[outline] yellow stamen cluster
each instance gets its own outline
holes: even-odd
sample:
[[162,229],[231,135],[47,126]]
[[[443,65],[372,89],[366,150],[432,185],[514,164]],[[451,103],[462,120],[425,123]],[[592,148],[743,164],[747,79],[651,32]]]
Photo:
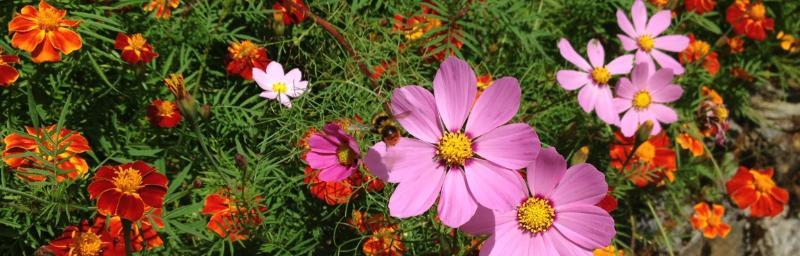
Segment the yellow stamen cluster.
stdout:
[[283,94],[287,92],[287,85],[283,82],[277,82],[273,84],[273,91],[279,94]]
[[611,75],[607,68],[603,67],[596,67],[598,68],[594,68],[591,72],[592,79],[598,84],[602,85],[607,84],[610,79],[611,79]]
[[749,11],[749,16],[753,18],[753,19],[760,20],[764,19],[766,16],[766,11],[765,6],[761,3],[757,3],[753,5],[752,5]]
[[245,40],[239,43],[234,43],[228,48],[228,52],[232,54],[234,59],[242,59],[249,58],[255,55],[258,49],[257,45],[248,40]]
[[638,110],[645,109],[650,106],[652,102],[652,98],[649,92],[645,90],[643,90],[635,94],[632,103],[633,107]]
[[347,144],[341,144],[338,148],[336,153],[337,155],[338,160],[340,164],[345,166],[349,166],[354,164],[356,160],[356,154],[350,148]]
[[647,163],[652,163],[656,153],[655,146],[649,142],[645,141],[638,147],[635,153],[635,154],[640,161]]
[[530,197],[517,208],[517,219],[521,228],[535,234],[547,231],[553,224],[555,217],[555,210],[547,199],[536,197]]
[[451,133],[453,132],[446,132],[444,136],[440,139],[436,153],[440,159],[450,166],[463,166],[466,160],[472,158],[473,156],[472,142],[470,138],[464,134],[459,132]]
[[99,236],[93,233],[89,232],[83,232],[74,237],[72,243],[73,253],[69,255],[83,256],[94,256],[98,255],[101,250],[101,240]]
[[116,177],[113,178],[113,182],[116,187],[124,193],[135,193],[141,185],[143,178],[138,170],[130,168],[126,169],[120,169],[116,171]]
[[56,10],[48,8],[43,8],[38,11],[37,16],[38,21],[40,29],[48,31],[52,31],[57,29],[59,27],[60,23],[62,17]]
[[648,35],[643,35],[638,38],[638,46],[643,50],[646,52],[650,52],[654,47],[654,39],[652,36]]
[[185,83],[184,78],[182,74],[172,74],[168,77],[164,81],[168,88],[178,100],[182,99],[187,97],[188,93],[185,88]]
[[175,111],[174,112],[175,107],[174,103],[167,101],[163,101],[157,106],[158,108],[158,115],[164,117],[169,117],[173,116]]
[[756,190],[760,192],[767,193],[771,193],[771,190],[776,186],[774,181],[768,176],[758,171],[750,171],[751,174],[754,178],[754,182]]
[[131,50],[137,51],[137,53],[142,50],[147,42],[145,38],[144,38],[142,34],[137,33],[137,34],[132,35],[128,40],[128,44],[130,44],[126,47]]

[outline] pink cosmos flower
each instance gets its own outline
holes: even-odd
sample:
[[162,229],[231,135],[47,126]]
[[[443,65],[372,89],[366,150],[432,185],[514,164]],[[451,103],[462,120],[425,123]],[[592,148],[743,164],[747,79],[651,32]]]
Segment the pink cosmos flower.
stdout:
[[578,95],[578,102],[585,112],[589,113],[595,109],[600,119],[609,124],[617,124],[619,121],[619,116],[613,105],[613,97],[608,83],[612,75],[628,74],[633,66],[633,60],[634,56],[630,54],[618,57],[613,60],[606,66],[604,49],[600,42],[594,39],[590,40],[587,46],[589,61],[588,62],[578,54],[567,40],[562,38],[558,44],[562,56],[580,69],[579,71],[571,70],[560,70],[557,74],[557,80],[564,89],[569,90],[574,90],[582,87]]
[[360,155],[360,151],[357,143],[353,137],[345,132],[338,124],[330,123],[324,126],[324,132],[315,133],[309,138],[308,143],[310,149],[306,156],[305,160],[311,168],[319,170],[319,179],[325,182],[336,182],[344,179],[350,176],[358,167]]
[[678,116],[675,111],[663,104],[672,102],[680,98],[683,92],[680,86],[671,83],[674,75],[670,69],[666,68],[657,71],[651,76],[647,63],[642,62],[635,66],[631,75],[631,80],[624,78],[620,79],[616,88],[616,93],[619,98],[614,99],[615,108],[621,113],[627,111],[623,116],[619,125],[624,136],[629,137],[634,135],[639,125],[649,120],[653,122],[653,127],[651,135],[657,135],[661,130],[661,126],[659,122],[667,124],[677,121]]
[[270,99],[277,99],[284,105],[290,109],[292,106],[290,99],[298,97],[308,91],[308,81],[302,81],[301,78],[302,75],[299,69],[296,68],[291,70],[287,73],[284,72],[282,65],[272,60],[268,65],[265,71],[258,68],[253,68],[253,77],[256,82],[264,91],[259,96]]
[[658,12],[648,20],[647,10],[642,0],[636,0],[632,6],[631,13],[633,20],[633,26],[623,11],[618,9],[616,14],[618,24],[625,34],[619,34],[618,36],[625,50],[630,51],[636,49],[635,62],[648,62],[652,74],[656,68],[652,58],[662,67],[669,68],[677,75],[684,73],[684,68],[678,61],[661,51],[680,52],[687,48],[689,44],[689,38],[682,35],[672,35],[658,36],[670,26],[672,16],[670,10],[663,10]]
[[553,148],[542,149],[536,160],[527,168],[527,189],[519,190],[513,195],[518,203],[514,209],[503,211],[480,208],[470,221],[459,228],[463,231],[473,234],[492,234],[482,247],[479,255],[501,255],[505,256],[526,255],[591,255],[593,250],[609,246],[616,232],[613,218],[605,210],[595,205],[607,195],[607,184],[603,174],[590,164],[578,164],[567,169],[566,160]]
[[391,109],[400,125],[415,138],[401,138],[395,146],[388,146],[381,141],[371,148],[364,160],[368,168],[381,179],[399,184],[389,200],[390,215],[401,218],[420,215],[429,209],[439,197],[438,213],[442,222],[451,227],[459,227],[472,217],[479,204],[489,208],[511,210],[519,201],[512,196],[524,189],[524,181],[514,170],[524,168],[534,159],[540,148],[539,139],[533,128],[524,123],[506,124],[516,114],[520,103],[521,91],[517,80],[509,76],[495,81],[476,101],[477,86],[476,75],[466,62],[455,57],[450,57],[442,63],[433,80],[434,95],[420,86],[410,85],[394,90],[391,102]]

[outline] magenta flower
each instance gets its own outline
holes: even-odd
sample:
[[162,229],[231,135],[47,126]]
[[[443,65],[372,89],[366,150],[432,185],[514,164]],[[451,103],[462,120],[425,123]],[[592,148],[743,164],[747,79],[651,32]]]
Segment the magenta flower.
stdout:
[[506,124],[516,114],[520,103],[521,92],[517,79],[507,76],[497,80],[476,100],[477,86],[476,75],[466,62],[455,57],[450,57],[442,63],[433,80],[434,95],[420,86],[410,85],[394,90],[391,102],[391,109],[400,125],[415,138],[401,138],[396,145],[387,147],[382,141],[371,148],[364,160],[367,167],[381,179],[399,184],[389,200],[390,215],[401,218],[420,215],[429,209],[439,197],[438,213],[442,222],[451,227],[458,227],[470,219],[477,209],[479,204],[489,208],[511,210],[519,201],[512,196],[524,188],[524,181],[514,170],[524,168],[534,159],[540,148],[538,136],[530,126],[524,123]]
[[580,69],[579,71],[571,70],[560,70],[557,74],[557,80],[564,89],[571,90],[582,88],[578,95],[578,102],[585,112],[589,113],[595,110],[600,119],[609,124],[617,124],[619,121],[619,116],[613,105],[613,97],[608,83],[613,75],[628,74],[633,66],[633,55],[624,55],[616,58],[607,65],[605,65],[605,55],[603,47],[598,40],[591,39],[587,46],[588,57],[590,62],[588,62],[578,54],[567,40],[562,38],[558,44],[561,55]]
[[672,71],[667,68],[659,70],[651,76],[647,63],[639,63],[635,66],[631,76],[631,80],[624,78],[620,79],[616,88],[616,93],[618,97],[615,100],[615,106],[620,113],[627,111],[623,116],[619,125],[624,136],[629,137],[633,136],[640,125],[649,120],[653,123],[652,135],[658,134],[661,130],[661,126],[659,122],[667,124],[678,120],[677,112],[663,104],[672,102],[680,98],[683,92],[682,88],[679,85],[671,84],[674,75]]
[[319,175],[319,179],[326,182],[334,182],[342,180],[350,176],[358,167],[360,155],[359,146],[353,137],[345,132],[338,124],[330,123],[324,126],[324,132],[315,133],[309,138],[308,143],[310,150],[306,156],[306,161],[311,168],[320,170]]
[[536,160],[528,168],[527,173],[528,189],[519,190],[513,196],[519,201],[514,209],[505,211],[493,211],[486,208],[480,208],[470,221],[459,228],[463,231],[473,234],[492,234],[482,247],[479,255],[501,255],[505,256],[526,255],[591,255],[593,250],[610,245],[615,233],[614,220],[606,211],[595,205],[607,195],[607,184],[603,174],[590,164],[578,164],[567,169],[566,160],[553,148],[542,149]]
[[652,58],[663,68],[670,68],[676,75],[684,73],[684,68],[678,61],[661,51],[680,52],[687,48],[690,41],[688,37],[681,35],[672,35],[658,36],[670,26],[672,16],[670,10],[662,10],[653,15],[648,22],[647,10],[642,0],[636,0],[632,6],[631,13],[633,21],[633,26],[622,10],[617,9],[617,23],[626,35],[619,34],[618,36],[622,43],[623,47],[627,52],[636,49],[635,62],[648,62],[652,74],[656,68]]

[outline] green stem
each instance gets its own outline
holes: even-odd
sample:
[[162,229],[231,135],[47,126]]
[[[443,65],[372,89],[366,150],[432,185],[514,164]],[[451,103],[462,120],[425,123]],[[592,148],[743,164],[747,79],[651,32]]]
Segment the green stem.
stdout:
[[670,241],[665,229],[664,228],[659,217],[655,211],[655,210],[649,197],[648,197],[646,201],[648,207],[653,215],[654,218],[659,229],[670,256],[674,256],[673,249]]
[[132,222],[128,220],[124,219],[122,219],[125,248],[125,255],[132,255],[132,243],[130,235]]

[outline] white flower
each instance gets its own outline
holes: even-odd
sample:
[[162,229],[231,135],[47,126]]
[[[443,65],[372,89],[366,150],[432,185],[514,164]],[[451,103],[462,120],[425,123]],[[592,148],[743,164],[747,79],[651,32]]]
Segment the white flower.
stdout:
[[292,106],[290,98],[295,98],[305,93],[308,89],[308,81],[301,81],[301,71],[296,68],[291,70],[285,74],[282,65],[272,60],[266,68],[266,72],[257,68],[253,68],[253,77],[256,82],[264,91],[259,96],[269,99],[278,99],[284,106],[291,108]]

